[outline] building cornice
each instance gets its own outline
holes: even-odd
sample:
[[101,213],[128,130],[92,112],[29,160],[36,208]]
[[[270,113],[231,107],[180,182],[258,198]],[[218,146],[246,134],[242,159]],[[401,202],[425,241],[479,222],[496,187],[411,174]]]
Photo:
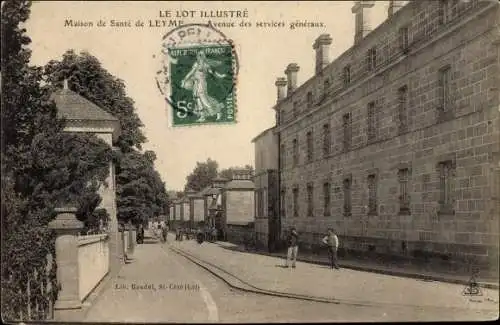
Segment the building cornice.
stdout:
[[[379,77],[385,73],[409,58],[416,55],[429,46],[447,36],[489,10],[498,5],[497,3],[493,4],[490,4],[478,10],[463,20],[457,22],[449,28],[442,30],[415,49],[409,52],[408,54],[401,56],[392,62],[363,78],[357,80],[346,89],[343,90],[333,96],[329,96],[326,100],[315,108],[303,115],[282,125],[276,126],[276,132],[280,132],[285,129],[300,122],[305,119],[309,118],[311,115],[316,114],[349,93],[354,91],[363,86],[375,78]],[[396,13],[397,15],[404,8]],[[310,79],[310,80],[314,79],[316,76]],[[356,45],[359,46],[362,42]]]

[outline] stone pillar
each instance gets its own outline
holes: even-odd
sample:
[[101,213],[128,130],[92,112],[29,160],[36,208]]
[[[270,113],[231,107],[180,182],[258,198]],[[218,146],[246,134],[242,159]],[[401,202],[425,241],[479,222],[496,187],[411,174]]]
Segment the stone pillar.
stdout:
[[370,32],[371,32],[372,28],[370,21],[369,10],[371,8],[375,5],[374,1],[358,0],[352,8],[352,11],[355,15],[355,30],[354,43],[356,44],[360,41]]
[[297,87],[297,73],[300,69],[300,67],[295,63],[290,63],[284,72],[287,76],[288,87],[287,90],[287,96],[290,96],[292,93]]
[[321,34],[316,40],[313,45],[313,48],[316,52],[315,68],[316,74],[322,71],[329,63],[329,47],[332,42],[332,37],[328,34]]
[[79,279],[78,256],[78,243],[77,234],[84,226],[83,222],[77,220],[75,214],[77,209],[73,207],[66,207],[64,208],[56,208],[57,217],[48,224],[48,228],[54,230],[57,236],[55,243],[57,270],[57,280],[60,290],[58,294],[58,298],[54,305],[57,319],[58,310],[77,309],[82,307],[79,295]]
[[286,96],[286,90],[287,82],[285,78],[281,77],[280,77],[275,80],[275,85],[277,88],[277,102],[279,102],[285,98]]

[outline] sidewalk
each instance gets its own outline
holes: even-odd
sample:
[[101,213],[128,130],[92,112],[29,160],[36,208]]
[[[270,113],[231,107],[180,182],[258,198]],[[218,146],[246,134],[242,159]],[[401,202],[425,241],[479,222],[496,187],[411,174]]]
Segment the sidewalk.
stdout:
[[284,259],[271,256],[240,252],[232,249],[227,249],[228,243],[204,243],[200,245],[193,241],[174,242],[172,247],[190,255],[194,260],[207,265],[211,265],[211,272],[215,273],[222,278],[236,278],[258,291],[283,294],[293,297],[314,297],[319,300],[343,303],[372,305],[424,307],[429,308],[451,308],[481,310],[498,310],[498,291],[493,289],[481,288],[482,296],[471,297],[463,295],[464,285],[424,281],[413,279],[347,269],[333,270],[327,267],[298,261],[296,269],[287,269],[282,267]]
[[133,260],[122,268],[116,278],[110,279],[110,282],[95,300],[86,313],[83,321],[91,323],[116,322],[125,322],[144,323],[149,322],[200,323],[206,323],[208,319],[203,298],[198,291],[183,290],[179,285],[196,283],[196,276],[192,274],[180,264],[176,263],[172,252],[166,251],[162,244],[149,237],[144,243],[136,247]]
[[[356,270],[403,277],[425,280],[467,285],[471,279],[471,275],[467,274],[452,273],[449,271],[444,271],[440,272],[436,271],[437,267],[431,270],[422,265],[410,264],[409,263],[403,264],[395,262],[391,264],[368,260],[356,259],[339,259],[339,265],[344,268]],[[328,266],[329,261],[327,256],[308,254],[299,252],[298,260],[304,262]],[[246,251],[243,247],[228,243],[218,242],[219,245],[232,250],[282,258],[286,259],[286,253],[270,253],[263,251]],[[484,288],[499,289],[499,283],[498,278],[486,277],[480,275],[476,279],[477,284]]]

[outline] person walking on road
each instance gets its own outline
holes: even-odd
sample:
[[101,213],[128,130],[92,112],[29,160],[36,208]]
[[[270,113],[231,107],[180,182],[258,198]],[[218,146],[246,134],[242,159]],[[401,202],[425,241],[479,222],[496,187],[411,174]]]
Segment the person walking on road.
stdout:
[[287,238],[287,243],[288,249],[287,256],[286,265],[287,269],[290,265],[291,262],[291,267],[294,268],[296,267],[296,260],[298,252],[298,245],[299,237],[295,227],[292,227],[291,231]]
[[322,242],[327,245],[330,263],[330,267],[333,269],[334,268],[338,270],[339,268],[337,260],[338,260],[337,256],[337,252],[339,244],[339,241],[337,236],[332,228],[328,228],[328,235],[323,238]]
[[162,241],[163,243],[167,242],[168,229],[166,225],[162,225],[161,232],[162,230]]

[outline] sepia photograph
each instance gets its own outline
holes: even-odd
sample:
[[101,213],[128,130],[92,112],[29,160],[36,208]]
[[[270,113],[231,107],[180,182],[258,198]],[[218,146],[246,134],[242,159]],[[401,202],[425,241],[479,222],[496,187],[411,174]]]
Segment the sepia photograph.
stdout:
[[497,0],[275,1],[39,1],[11,0],[1,1],[1,317],[5,324],[41,324],[298,323],[492,321],[499,319],[500,139],[500,4]]

